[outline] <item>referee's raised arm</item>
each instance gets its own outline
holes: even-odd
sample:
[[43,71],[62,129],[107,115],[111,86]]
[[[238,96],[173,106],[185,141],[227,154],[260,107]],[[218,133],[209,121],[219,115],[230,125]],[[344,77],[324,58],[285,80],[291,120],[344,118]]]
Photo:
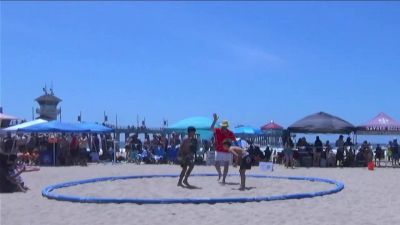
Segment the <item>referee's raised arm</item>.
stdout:
[[210,128],[212,130],[214,130],[215,125],[218,119],[218,116],[215,112],[213,115],[213,121]]

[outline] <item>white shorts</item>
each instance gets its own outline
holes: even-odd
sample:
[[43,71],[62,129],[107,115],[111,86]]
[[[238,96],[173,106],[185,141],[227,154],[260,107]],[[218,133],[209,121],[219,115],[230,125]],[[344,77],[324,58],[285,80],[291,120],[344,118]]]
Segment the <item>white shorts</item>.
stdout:
[[215,161],[218,162],[226,162],[231,163],[233,158],[231,153],[227,152],[222,152],[216,151],[215,154]]

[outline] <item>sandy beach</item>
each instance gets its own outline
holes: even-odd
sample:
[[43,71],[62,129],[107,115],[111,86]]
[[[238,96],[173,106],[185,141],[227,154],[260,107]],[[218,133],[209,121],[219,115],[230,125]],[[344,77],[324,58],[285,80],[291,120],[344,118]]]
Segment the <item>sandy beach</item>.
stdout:
[[[175,174],[179,172],[179,166],[159,165],[144,165],[122,164],[116,165],[94,164],[87,167],[42,167],[39,172],[24,173],[23,178],[32,190],[25,193],[1,194],[1,225],[84,224],[194,224],[272,224],[396,224],[400,219],[400,197],[396,194],[400,184],[399,170],[390,168],[378,169],[372,171],[362,168],[310,168],[286,169],[280,166],[276,167],[274,172],[267,174],[289,176],[313,176],[334,179],[345,183],[345,189],[337,194],[309,199],[251,203],[215,204],[202,204],[198,205],[186,204],[156,205],[75,203],[50,200],[41,196],[42,188],[51,184],[88,178],[144,174]],[[228,185],[222,186],[216,181],[216,177],[192,177],[191,183],[200,189],[190,190],[176,187],[176,180],[172,178],[140,179],[136,180],[123,180],[89,184],[57,190],[58,193],[86,196],[117,197],[217,197],[255,196],[324,190],[331,188],[328,184],[297,181],[261,179],[249,178],[246,185],[253,189],[243,192],[237,191],[239,177],[228,177]],[[196,166],[193,173],[213,173],[215,168],[207,166]],[[266,174],[257,168],[253,168],[249,174]],[[237,168],[231,167],[229,173],[237,173]]]

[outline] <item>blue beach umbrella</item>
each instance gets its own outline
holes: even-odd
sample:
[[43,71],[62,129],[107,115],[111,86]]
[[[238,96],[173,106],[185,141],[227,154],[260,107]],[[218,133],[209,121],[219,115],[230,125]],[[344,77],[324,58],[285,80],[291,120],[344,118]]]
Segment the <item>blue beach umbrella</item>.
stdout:
[[233,128],[232,131],[235,135],[242,136],[254,136],[261,135],[264,133],[261,130],[261,129],[250,126],[241,126],[239,127]]

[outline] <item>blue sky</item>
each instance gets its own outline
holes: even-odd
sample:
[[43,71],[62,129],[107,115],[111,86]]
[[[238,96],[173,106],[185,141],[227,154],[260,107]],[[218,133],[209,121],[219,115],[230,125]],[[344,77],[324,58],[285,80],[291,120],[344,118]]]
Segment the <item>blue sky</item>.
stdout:
[[85,121],[102,121],[104,109],[108,114],[110,122],[114,122],[116,113],[120,124],[136,124],[136,116],[145,117],[148,126],[157,127],[162,125],[163,118],[167,118],[170,124],[188,116],[211,116],[214,111],[230,121],[233,125],[244,124],[259,126],[272,119],[285,127],[308,114],[323,111],[337,115],[357,125],[365,122],[383,111],[400,121],[399,93],[400,77],[400,2],[53,2],[1,2],[1,103],[5,112],[22,118],[31,119],[31,108],[37,106],[33,99],[42,94],[42,87],[52,83],[56,93],[62,100],[63,121],[74,121],[81,110]]

